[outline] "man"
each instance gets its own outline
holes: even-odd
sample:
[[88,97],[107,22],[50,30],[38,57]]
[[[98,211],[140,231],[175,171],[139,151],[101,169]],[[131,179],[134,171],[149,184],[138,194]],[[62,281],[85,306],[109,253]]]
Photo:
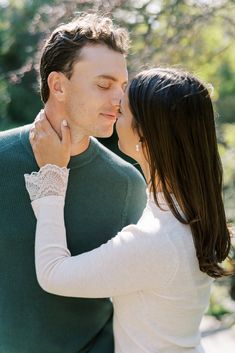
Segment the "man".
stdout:
[[[127,73],[125,57],[129,37],[124,30],[114,28],[111,20],[93,15],[84,15],[76,20],[55,30],[43,49],[40,68],[41,80],[41,92],[48,120],[60,136],[60,123],[65,117],[70,125],[72,140],[69,185],[66,198],[65,215],[68,243],[72,255],[90,250],[105,242],[124,226],[137,221],[145,204],[145,185],[141,176],[132,166],[122,160],[104,147],[94,137],[109,137],[112,133],[119,106],[127,81]],[[34,247],[35,219],[32,212],[24,182],[24,173],[30,173],[37,168],[29,141],[30,125],[0,133],[0,153],[1,175],[0,198],[1,211],[0,228],[0,353],[113,353],[112,322],[112,305],[109,299],[92,299],[70,298],[51,295],[43,291],[37,283],[34,265]]]

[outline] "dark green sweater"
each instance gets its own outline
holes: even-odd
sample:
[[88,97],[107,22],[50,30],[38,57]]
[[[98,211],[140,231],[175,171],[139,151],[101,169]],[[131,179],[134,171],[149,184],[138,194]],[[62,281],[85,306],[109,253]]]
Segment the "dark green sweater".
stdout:
[[[67,298],[49,294],[43,291],[37,283],[34,262],[34,238],[36,221],[30,203],[29,197],[25,187],[24,178],[24,173],[30,173],[38,170],[28,139],[29,125],[0,133],[0,285],[0,353],[113,353],[112,318],[112,305],[109,299],[93,299]],[[69,250],[73,255],[90,250],[97,247],[115,235],[125,225],[137,222],[146,203],[145,184],[139,172],[133,167],[102,146],[96,139],[92,139],[88,150],[77,156],[72,157],[69,164],[70,172],[65,209],[65,217]]]

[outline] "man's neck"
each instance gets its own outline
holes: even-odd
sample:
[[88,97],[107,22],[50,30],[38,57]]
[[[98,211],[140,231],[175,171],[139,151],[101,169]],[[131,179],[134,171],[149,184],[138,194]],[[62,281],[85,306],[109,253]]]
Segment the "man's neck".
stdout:
[[[64,118],[67,115],[62,111],[58,111],[58,107],[54,107],[53,104],[46,103],[44,108],[47,118],[49,121],[51,125],[58,135],[59,136],[61,137],[61,123]],[[74,156],[82,153],[88,149],[90,141],[90,137],[88,136],[74,136],[72,132],[71,135],[71,140],[72,144],[71,149],[71,156]]]
[[73,143],[72,141],[71,152],[71,156],[74,156],[80,154],[84,152],[88,149],[90,142],[90,137],[86,136],[82,139],[82,140],[76,143]]

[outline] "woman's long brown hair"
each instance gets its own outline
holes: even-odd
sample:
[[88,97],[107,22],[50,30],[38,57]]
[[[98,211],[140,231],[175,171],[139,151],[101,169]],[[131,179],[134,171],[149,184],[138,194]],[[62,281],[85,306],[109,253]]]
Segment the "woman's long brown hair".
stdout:
[[[129,102],[136,127],[146,146],[151,177],[149,182],[154,195],[155,201],[158,206],[157,193],[159,185],[174,216],[182,223],[190,225],[198,258],[200,270],[215,278],[228,274],[219,264],[228,257],[231,244],[231,238],[227,225],[222,196],[222,166],[217,145],[213,106],[207,87],[191,74],[175,69],[158,68],[145,71],[137,75],[132,81],[129,87]],[[174,202],[172,195],[173,194],[183,210],[185,218],[181,216]]]

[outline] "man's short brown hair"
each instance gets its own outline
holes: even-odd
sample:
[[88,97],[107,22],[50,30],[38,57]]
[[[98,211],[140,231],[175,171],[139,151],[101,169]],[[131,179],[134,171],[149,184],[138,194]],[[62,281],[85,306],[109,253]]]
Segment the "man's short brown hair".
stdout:
[[126,55],[129,48],[129,36],[126,30],[115,26],[110,18],[95,14],[89,14],[85,13],[76,18],[68,24],[64,24],[55,29],[47,41],[43,49],[40,64],[41,88],[41,96],[44,103],[49,99],[49,89],[47,81],[49,74],[53,71],[61,72],[65,74],[67,78],[71,78],[74,63],[79,59],[79,55],[81,50],[85,45],[89,44],[93,45],[98,44],[105,44],[108,48]]

